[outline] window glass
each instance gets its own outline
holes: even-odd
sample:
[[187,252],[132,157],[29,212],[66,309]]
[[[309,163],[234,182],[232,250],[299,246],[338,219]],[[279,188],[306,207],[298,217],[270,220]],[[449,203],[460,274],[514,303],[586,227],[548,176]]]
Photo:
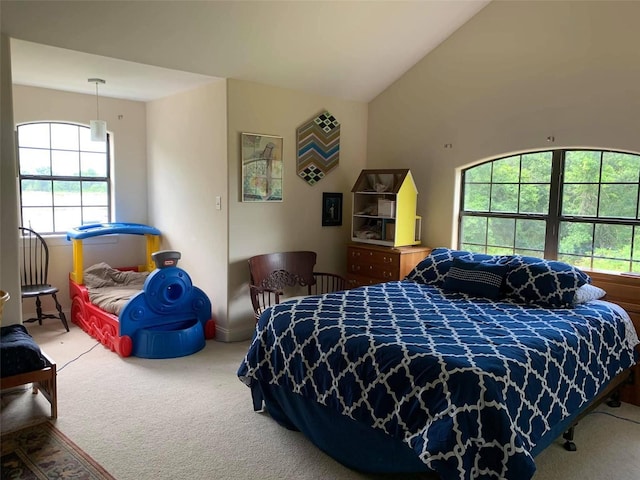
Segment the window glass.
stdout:
[[521,182],[526,183],[549,183],[550,181],[552,169],[552,152],[541,152],[522,155],[521,162]]
[[598,200],[599,184],[565,184],[563,188],[562,207],[562,214],[570,216],[597,216]]
[[546,221],[540,220],[516,219],[516,225],[515,246],[516,250],[526,250],[531,251],[544,252],[545,240]]
[[107,158],[105,153],[83,153],[81,155],[81,171],[83,176],[94,177],[102,177],[106,176],[107,170]]
[[53,181],[53,189],[54,195],[53,197],[55,205],[81,205],[80,188],[79,183],[74,181]]
[[79,132],[77,126],[69,124],[61,124],[53,123],[51,126],[51,148],[59,150],[70,150],[79,151]]
[[621,182],[638,184],[640,178],[640,164],[638,161],[637,156],[629,154],[613,152],[604,152],[602,162],[602,182]]
[[492,185],[491,192],[490,212],[518,212],[518,198],[519,184],[501,184],[497,183]]
[[561,222],[558,249],[559,254],[588,255],[592,255],[593,251],[593,232],[594,224],[590,223]]
[[624,225],[596,224],[594,230],[594,256],[599,257],[613,259],[631,259],[631,249],[632,227]]
[[532,213],[545,214],[548,212],[549,202],[550,186],[547,184],[522,184],[520,187],[520,192],[519,213]]
[[46,150],[29,148],[19,148],[20,166],[20,175],[51,175],[51,160],[50,162],[51,155],[50,150]]
[[50,129],[48,123],[34,123],[32,124],[21,125],[18,130],[18,141],[20,147],[28,147],[50,149]]
[[88,205],[97,206],[95,205],[103,206],[107,205],[108,195],[105,182],[82,182],[82,195],[83,205]]
[[520,157],[516,156],[495,161],[493,166],[492,175],[492,183],[515,183],[519,182]]
[[52,166],[51,171],[53,176],[79,176],[79,152],[54,150],[51,153],[51,162]]
[[22,200],[22,206],[51,206],[53,201],[52,196],[52,182],[48,180],[22,180],[21,184]]
[[59,231],[66,231],[82,224],[82,208],[74,206],[62,206],[54,208],[55,221],[56,229]]
[[462,242],[466,244],[485,245],[487,240],[486,236],[487,232],[487,217],[474,217],[468,216],[463,218],[462,223],[462,230],[461,234]]
[[488,245],[495,247],[510,247],[511,251],[513,250],[515,233],[515,220],[506,218],[488,218],[488,224],[487,241]]
[[468,170],[465,176],[465,183],[476,183],[480,182],[487,183],[491,182],[491,174],[492,162],[486,163]]
[[462,172],[464,181],[460,213],[459,244],[473,251],[501,254],[510,253],[539,256],[568,262],[581,267],[625,272],[638,270],[640,261],[640,155],[621,152],[586,150],[556,150],[515,155],[491,161],[467,169]]
[[26,226],[38,232],[53,232],[53,207],[46,208],[38,207],[23,207],[22,212],[23,217],[22,220],[22,225]]
[[565,161],[564,182],[569,183],[578,183],[599,182],[600,174],[600,161],[601,153],[592,151],[568,151],[565,156]]
[[465,187],[465,203],[467,211],[480,211],[484,212],[489,211],[490,191],[490,184],[467,184]]
[[90,129],[85,126],[66,123],[48,123],[43,122],[18,125],[18,143],[22,225],[29,226],[42,234],[62,232],[87,223],[111,221],[111,208],[109,160],[108,142],[91,142],[90,137]]
[[601,189],[599,209],[599,217],[608,217],[637,218],[637,210],[638,184],[602,184]]
[[102,223],[107,222],[108,214],[108,209],[105,207],[85,207],[82,212],[83,218],[83,222],[88,224],[93,223]]

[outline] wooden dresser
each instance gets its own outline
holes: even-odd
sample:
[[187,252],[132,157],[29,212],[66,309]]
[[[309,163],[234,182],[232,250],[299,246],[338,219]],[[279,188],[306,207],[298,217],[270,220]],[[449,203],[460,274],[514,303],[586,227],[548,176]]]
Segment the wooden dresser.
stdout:
[[355,288],[360,286],[369,285],[390,281],[401,280],[423,259],[431,252],[432,248],[421,246],[389,247],[359,243],[349,243],[347,253],[347,278],[348,288]]

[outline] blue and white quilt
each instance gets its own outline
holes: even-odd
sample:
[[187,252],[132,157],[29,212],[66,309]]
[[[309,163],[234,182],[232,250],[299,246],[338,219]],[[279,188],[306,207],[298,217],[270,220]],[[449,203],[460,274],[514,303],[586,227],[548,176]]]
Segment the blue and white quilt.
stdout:
[[383,431],[409,445],[429,469],[438,473],[443,480],[484,478],[529,480],[536,469],[532,452],[544,434],[585,406],[614,376],[635,363],[633,347],[638,340],[628,315],[608,302],[595,301],[569,309],[547,309],[513,302],[476,298],[405,280],[283,303],[265,311],[259,321],[252,344],[237,374],[245,384],[277,385],[330,408],[339,413]]

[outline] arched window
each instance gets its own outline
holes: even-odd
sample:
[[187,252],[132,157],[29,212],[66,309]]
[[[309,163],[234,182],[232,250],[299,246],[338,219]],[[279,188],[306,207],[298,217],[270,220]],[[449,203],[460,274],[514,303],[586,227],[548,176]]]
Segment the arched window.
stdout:
[[21,225],[32,228],[40,233],[63,233],[73,227],[90,223],[111,222],[111,195],[110,180],[109,139],[105,142],[92,142],[90,136],[90,129],[86,126],[67,123],[38,122],[22,124],[17,127],[19,166]]
[[640,155],[611,151],[581,150],[555,150],[535,153],[525,153],[494,160],[462,170],[462,194],[459,221],[459,246],[463,249],[496,254],[521,254],[556,259],[589,269],[640,273]]

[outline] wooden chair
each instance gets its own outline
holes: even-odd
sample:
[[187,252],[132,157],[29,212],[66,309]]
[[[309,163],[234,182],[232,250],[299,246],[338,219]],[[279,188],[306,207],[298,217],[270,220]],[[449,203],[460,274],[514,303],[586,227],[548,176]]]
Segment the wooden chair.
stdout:
[[286,293],[317,295],[346,289],[346,281],[344,277],[331,273],[314,271],[317,256],[315,252],[309,251],[293,251],[266,254],[254,256],[248,260],[250,275],[250,294],[256,322],[264,310],[270,306],[280,303]]
[[[20,232],[20,274],[22,299],[35,297],[37,317],[25,320],[25,322],[32,322],[37,321],[42,326],[42,320],[48,318],[60,318],[67,332],[69,331],[67,320],[60,304],[57,299],[56,294],[60,289],[48,283],[49,249],[43,237],[33,230],[25,227],[18,227]],[[51,295],[55,303],[58,315],[42,313],[40,296]]]

